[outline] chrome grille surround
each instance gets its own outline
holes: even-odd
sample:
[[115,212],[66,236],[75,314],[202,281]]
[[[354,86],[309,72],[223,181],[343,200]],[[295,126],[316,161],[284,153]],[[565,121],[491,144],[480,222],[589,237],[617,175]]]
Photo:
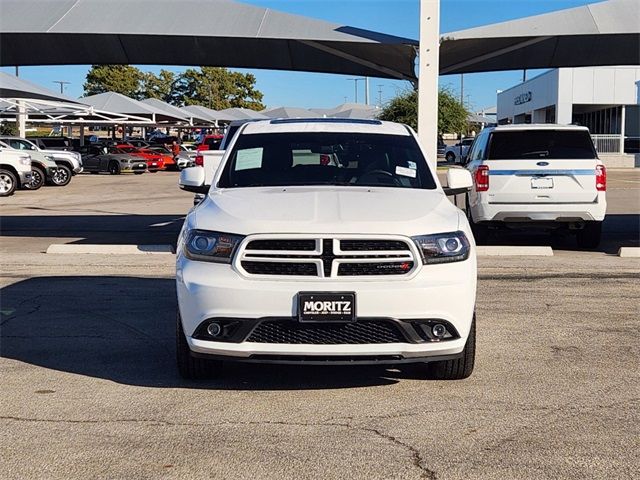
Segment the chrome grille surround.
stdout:
[[[397,279],[410,279],[421,265],[421,258],[416,246],[410,238],[396,235],[359,235],[355,234],[333,235],[256,234],[247,236],[239,248],[233,263],[236,270],[245,277],[256,279],[292,279],[306,281],[316,281],[320,279],[339,279],[343,281],[384,280],[391,276]],[[392,249],[375,249],[391,245]],[[287,248],[297,245],[302,248],[298,249]],[[311,249],[310,241],[314,242],[315,248]],[[349,263],[345,269],[339,267]],[[310,265],[315,267],[314,275]],[[300,271],[300,275],[290,273]]]

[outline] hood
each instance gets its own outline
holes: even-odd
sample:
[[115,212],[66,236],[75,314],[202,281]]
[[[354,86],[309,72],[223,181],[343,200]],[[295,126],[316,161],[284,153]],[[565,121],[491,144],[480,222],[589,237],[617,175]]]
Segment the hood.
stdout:
[[446,197],[442,191],[413,189],[360,187],[267,187],[263,188],[242,188],[213,191],[206,198],[193,212],[197,228],[245,235],[257,233],[319,233],[353,234],[357,233],[414,235],[454,231],[458,229],[458,210]]
[[145,159],[131,155],[127,154],[109,154],[109,157],[120,161],[126,161],[132,163],[136,162],[145,163]]

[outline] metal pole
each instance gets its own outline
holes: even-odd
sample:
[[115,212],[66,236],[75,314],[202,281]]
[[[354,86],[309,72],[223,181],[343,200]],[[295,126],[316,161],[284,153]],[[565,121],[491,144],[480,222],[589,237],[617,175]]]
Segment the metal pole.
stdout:
[[382,98],[383,86],[384,85],[380,84],[377,86],[379,87],[378,92],[378,104],[381,109],[382,106]]
[[440,0],[420,0],[420,7],[419,85],[418,90],[418,132],[421,143],[426,153],[428,160],[434,169],[437,165],[438,103],[439,50],[439,32]]
[[358,103],[358,80],[360,79],[354,79],[355,89],[355,103]]
[[369,105],[370,103],[369,88],[369,77],[365,77],[364,82],[365,80],[365,101],[366,105]]
[[18,101],[18,110],[17,119],[19,136],[22,138],[26,138],[26,124],[27,118],[25,102],[23,101]]
[[15,68],[15,76],[18,77],[19,77],[19,66],[16,65]]

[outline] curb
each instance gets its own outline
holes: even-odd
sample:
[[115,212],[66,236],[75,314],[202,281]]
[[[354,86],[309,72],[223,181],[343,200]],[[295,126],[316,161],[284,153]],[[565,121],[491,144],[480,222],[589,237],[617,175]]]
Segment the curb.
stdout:
[[554,254],[552,248],[548,246],[477,246],[477,254],[479,257],[492,256],[553,256]]
[[47,254],[85,254],[130,255],[169,254],[173,254],[173,247],[170,245],[119,245],[73,244],[51,244],[46,251]]
[[640,258],[640,247],[621,247],[618,252],[618,256],[621,257],[636,258]]

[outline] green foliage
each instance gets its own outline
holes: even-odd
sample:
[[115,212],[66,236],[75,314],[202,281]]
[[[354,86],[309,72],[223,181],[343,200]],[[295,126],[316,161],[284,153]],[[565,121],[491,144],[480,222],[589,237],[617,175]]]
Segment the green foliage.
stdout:
[[140,99],[140,94],[141,84],[144,74],[138,69],[129,65],[92,65],[87,75],[84,87],[85,95],[93,95],[108,92],[116,92],[135,99]]
[[[460,102],[448,90],[440,90],[438,97],[438,107],[439,111],[438,120],[438,132],[443,133],[456,133],[466,131],[467,125],[467,118],[468,112]],[[402,93],[393,98],[383,109],[379,117],[381,120],[392,121],[406,124],[417,130],[418,112],[418,95],[416,90],[410,90]]]
[[18,128],[16,124],[17,123],[9,123],[4,122],[0,123],[0,135],[7,136],[14,136],[18,135]]
[[100,66],[94,65],[89,72],[84,86],[86,96],[109,91],[118,92],[134,99],[155,98],[177,106],[190,105],[202,105],[218,110],[233,107],[240,107],[261,110],[266,107],[261,103],[263,94],[255,88],[256,79],[254,75],[230,71],[225,68],[211,67],[189,68],[179,75],[163,69],[158,76],[150,72],[143,72],[133,66]]
[[158,76],[150,72],[143,73],[142,77],[140,95],[143,98],[152,98],[161,100],[165,102],[173,104],[176,98],[175,91],[175,84],[180,78],[172,72],[162,69]]

